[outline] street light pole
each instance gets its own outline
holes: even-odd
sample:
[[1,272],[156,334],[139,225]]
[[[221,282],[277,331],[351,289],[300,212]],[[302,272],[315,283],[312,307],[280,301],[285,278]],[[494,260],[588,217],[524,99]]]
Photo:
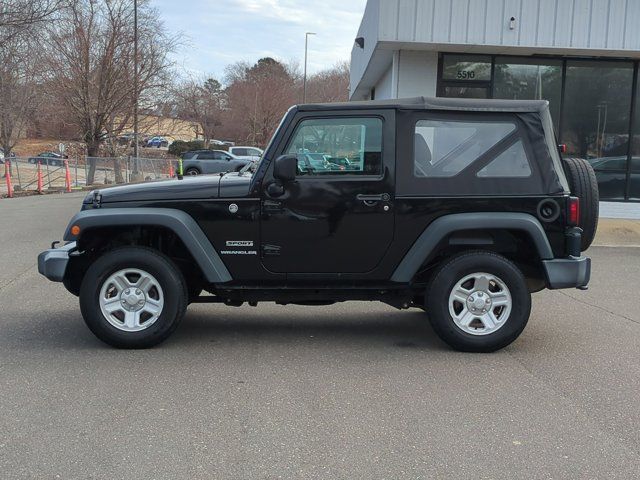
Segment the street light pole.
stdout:
[[311,35],[315,35],[315,33],[313,32],[306,32],[305,35],[305,47],[304,64],[303,87],[303,103],[306,103],[306,89],[307,73],[307,69],[308,47],[308,36]]

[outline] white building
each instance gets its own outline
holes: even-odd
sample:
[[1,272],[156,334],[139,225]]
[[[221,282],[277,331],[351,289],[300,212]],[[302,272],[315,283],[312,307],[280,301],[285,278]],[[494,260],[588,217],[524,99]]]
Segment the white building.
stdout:
[[602,199],[640,201],[640,108],[638,74],[638,61],[640,57],[640,0],[369,0],[352,50],[350,91],[352,100],[432,96],[527,99],[544,98],[549,100],[560,142],[567,144],[568,154],[589,158],[597,172]]

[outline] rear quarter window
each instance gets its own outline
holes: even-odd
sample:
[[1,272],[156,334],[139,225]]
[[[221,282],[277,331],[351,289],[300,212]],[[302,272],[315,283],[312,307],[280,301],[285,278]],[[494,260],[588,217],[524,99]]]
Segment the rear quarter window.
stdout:
[[411,112],[401,118],[405,125],[400,124],[398,130],[398,153],[396,159],[396,195],[439,196],[469,196],[529,195],[546,193],[552,189],[547,180],[551,173],[545,172],[546,177],[541,176],[542,168],[554,169],[548,160],[544,166],[537,163],[529,130],[531,118],[521,118],[524,114],[505,112]]
[[420,177],[452,177],[458,174],[479,158],[499,142],[514,132],[517,127],[512,123],[481,123],[429,120],[420,120],[415,125],[414,175]]

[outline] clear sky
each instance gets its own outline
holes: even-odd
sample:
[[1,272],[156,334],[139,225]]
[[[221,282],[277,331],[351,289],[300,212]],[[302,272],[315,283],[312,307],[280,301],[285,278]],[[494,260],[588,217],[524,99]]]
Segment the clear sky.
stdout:
[[309,36],[308,70],[312,73],[331,66],[342,60],[349,60],[351,50],[364,10],[367,0],[151,0],[152,5],[157,8],[170,33],[179,33],[183,44],[174,57],[179,66],[197,75],[206,74],[221,78],[226,65],[241,60],[253,62],[262,57],[269,56],[286,61],[294,60],[303,65],[305,31],[316,32],[316,36]]

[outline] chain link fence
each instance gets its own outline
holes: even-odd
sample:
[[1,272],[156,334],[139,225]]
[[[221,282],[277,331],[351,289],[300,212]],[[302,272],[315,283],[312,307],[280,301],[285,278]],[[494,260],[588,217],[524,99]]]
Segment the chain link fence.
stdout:
[[[122,157],[78,157],[67,159],[71,189],[80,189],[87,187],[131,183],[158,180],[168,178],[175,172],[177,165],[177,160],[169,159]],[[9,162],[1,161],[0,166],[0,175],[3,179],[0,183],[0,196],[6,196],[8,192],[8,184],[5,173],[9,173],[12,186],[15,193],[21,192],[38,191],[38,164],[40,164],[43,191],[57,191],[65,189],[67,180],[67,168],[63,159],[56,157],[12,157]]]

